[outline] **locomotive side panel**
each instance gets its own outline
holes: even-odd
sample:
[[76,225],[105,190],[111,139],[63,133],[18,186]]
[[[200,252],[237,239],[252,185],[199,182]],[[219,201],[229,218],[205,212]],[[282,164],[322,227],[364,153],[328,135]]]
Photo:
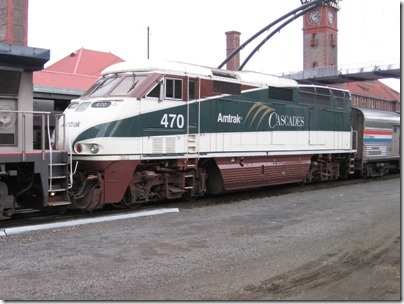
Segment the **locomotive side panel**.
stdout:
[[[3,62],[6,66],[0,68],[0,218],[9,218],[17,208],[30,208],[41,209],[51,206],[66,206],[70,204],[67,194],[67,156],[65,151],[50,151],[45,144],[45,137],[50,136],[46,130],[50,112],[33,111],[32,71],[24,64],[23,68],[9,67]],[[38,146],[34,146],[34,120],[42,123],[40,130],[41,140]],[[14,57],[17,66],[19,54],[10,54]],[[26,50],[21,48],[20,52],[29,51],[28,46]]]
[[272,153],[286,152],[291,153],[321,153],[325,151],[351,151],[351,135],[349,119],[349,111],[335,111],[331,109],[316,107],[309,107],[299,104],[293,99],[288,102],[260,98],[259,92],[268,95],[268,89],[261,89],[256,92],[256,97],[245,98],[244,92],[241,96],[220,97],[216,99],[201,101],[201,135],[200,152],[215,156],[219,153],[255,153],[259,152]]

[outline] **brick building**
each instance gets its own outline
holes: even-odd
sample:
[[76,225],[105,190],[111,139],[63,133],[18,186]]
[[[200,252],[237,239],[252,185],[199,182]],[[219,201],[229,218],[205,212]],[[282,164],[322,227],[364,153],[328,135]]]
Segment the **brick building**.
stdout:
[[[330,4],[324,5],[309,12],[303,16],[303,69],[309,69],[337,66],[338,62],[338,12],[340,8],[336,3],[330,2]],[[378,80],[372,81],[357,81],[344,83],[338,86],[348,89],[352,95],[352,105],[360,107],[390,111],[400,112],[400,94]],[[303,0],[303,3],[310,0]]]

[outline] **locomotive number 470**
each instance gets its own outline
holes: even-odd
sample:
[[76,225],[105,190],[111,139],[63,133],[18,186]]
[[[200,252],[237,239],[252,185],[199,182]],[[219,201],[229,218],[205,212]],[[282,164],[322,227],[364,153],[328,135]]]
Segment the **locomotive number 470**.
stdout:
[[176,128],[180,129],[184,127],[184,116],[181,114],[164,114],[161,120],[160,124],[164,126],[166,128]]

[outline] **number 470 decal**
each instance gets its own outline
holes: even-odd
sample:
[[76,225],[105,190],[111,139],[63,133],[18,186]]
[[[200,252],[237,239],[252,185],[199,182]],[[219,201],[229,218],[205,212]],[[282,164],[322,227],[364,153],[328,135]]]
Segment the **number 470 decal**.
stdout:
[[178,128],[180,129],[184,127],[184,116],[181,114],[164,114],[161,120],[160,124],[164,126],[166,128]]

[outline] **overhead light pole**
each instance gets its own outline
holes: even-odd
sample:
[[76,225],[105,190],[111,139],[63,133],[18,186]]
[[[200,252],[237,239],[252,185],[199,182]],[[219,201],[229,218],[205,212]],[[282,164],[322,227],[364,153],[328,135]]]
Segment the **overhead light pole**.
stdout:
[[150,47],[149,42],[150,30],[148,25],[147,30],[147,59],[151,58],[150,57]]

